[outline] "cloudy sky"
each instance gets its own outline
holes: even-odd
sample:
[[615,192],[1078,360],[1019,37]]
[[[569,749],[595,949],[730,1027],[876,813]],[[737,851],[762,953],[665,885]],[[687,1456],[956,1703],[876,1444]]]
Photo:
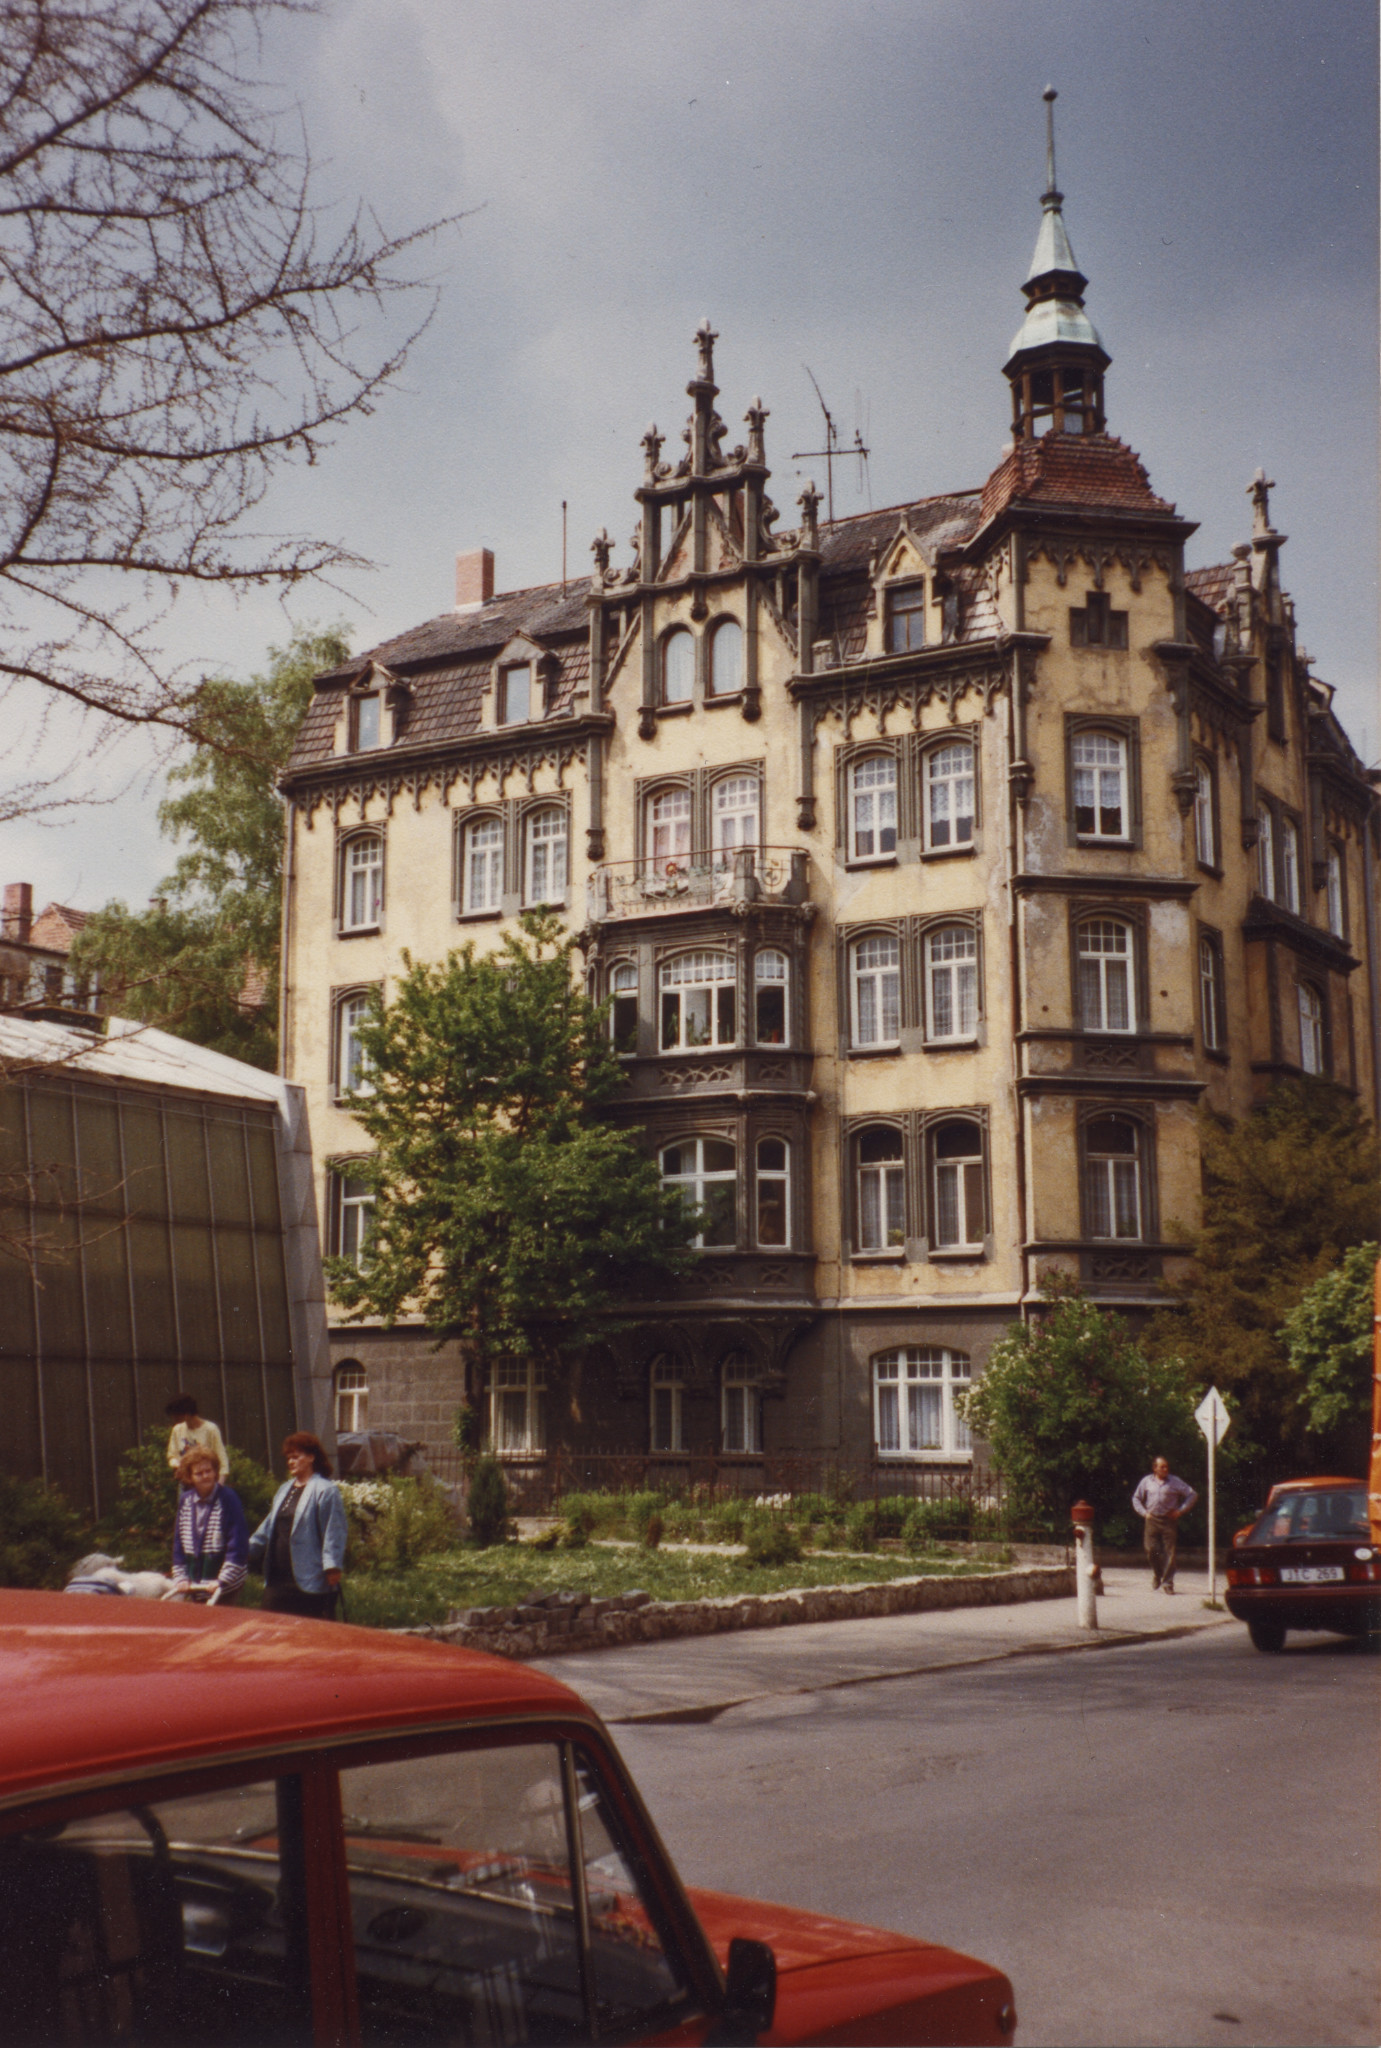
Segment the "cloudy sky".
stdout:
[[[810,367],[844,432],[863,427],[872,457],[836,470],[838,514],[980,483],[999,458],[1009,417],[1001,366],[1018,325],[1044,176],[1043,87],[1058,86],[1058,174],[1091,314],[1114,361],[1107,380],[1109,426],[1142,454],[1156,489],[1198,522],[1190,564],[1220,560],[1249,531],[1248,481],[1264,465],[1303,641],[1369,760],[1381,753],[1377,684],[1377,16],[1372,0],[687,0],[324,0],[320,17],[278,31],[264,68],[301,101],[325,193],[368,200],[391,229],[454,211],[467,216],[436,253],[439,307],[403,383],[317,467],[285,481],[272,508],[277,524],[336,536],[377,566],[350,586],[295,605],[296,620],[348,620],[362,648],[448,607],[457,549],[493,547],[501,589],[559,577],[563,498],[569,504],[570,572],[586,572],[590,536],[606,525],[626,562],[646,422],[679,436],[695,328],[706,313],[718,329],[719,408],[733,429],[755,393],[770,407],[767,447],[785,525],[822,441]],[[161,782],[141,740],[103,755],[91,770],[111,801],[65,821],[5,828],[0,878],[32,880],[37,902],[143,901],[174,855],[152,822]],[[290,626],[274,604],[182,604],[170,644],[202,668],[247,674]]]

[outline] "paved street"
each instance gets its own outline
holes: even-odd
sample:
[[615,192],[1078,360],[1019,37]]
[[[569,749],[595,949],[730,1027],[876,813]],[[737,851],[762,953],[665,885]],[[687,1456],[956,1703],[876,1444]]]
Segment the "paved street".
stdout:
[[781,1630],[552,1660],[548,1668],[575,1683],[607,1715],[687,1881],[766,1896],[943,1940],[1001,1964],[1015,1980],[1022,2044],[1373,2044],[1378,2038],[1377,1736],[1381,1731],[1381,1662],[1332,1637],[1294,1637],[1282,1658],[1254,1654],[1240,1625],[1203,1610],[1203,1579],[1183,1578],[1175,1600],[1151,1595],[1138,1574],[1111,1572],[1096,1647],[1073,1626],[1073,1601]]

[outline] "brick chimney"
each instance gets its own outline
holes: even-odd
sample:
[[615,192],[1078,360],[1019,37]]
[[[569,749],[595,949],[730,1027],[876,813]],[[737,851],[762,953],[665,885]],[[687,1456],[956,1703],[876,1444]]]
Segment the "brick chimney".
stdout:
[[5,884],[3,898],[3,937],[22,943],[29,943],[32,927],[32,886],[26,882]]
[[494,592],[494,556],[492,550],[481,548],[457,555],[456,566],[456,610],[462,611],[476,608],[490,600]]

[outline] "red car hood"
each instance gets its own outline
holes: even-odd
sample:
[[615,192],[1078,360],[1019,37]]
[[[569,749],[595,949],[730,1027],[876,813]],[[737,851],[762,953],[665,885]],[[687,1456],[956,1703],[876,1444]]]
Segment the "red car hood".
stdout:
[[779,1965],[776,2021],[762,2044],[881,2044],[881,2048],[912,2048],[1011,2043],[1015,2024],[1011,1984],[999,1970],[956,1951],[891,1932],[786,1907],[693,1888],[689,1899],[722,1966],[726,1964],[730,1939],[737,1935],[768,1943]]

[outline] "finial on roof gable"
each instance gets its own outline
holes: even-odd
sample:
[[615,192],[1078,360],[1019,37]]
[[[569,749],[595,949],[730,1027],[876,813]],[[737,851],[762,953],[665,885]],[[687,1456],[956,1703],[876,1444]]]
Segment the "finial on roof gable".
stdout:
[[694,338],[700,359],[699,372],[699,380],[706,383],[713,383],[714,374],[713,355],[713,347],[719,336],[711,327],[710,318],[706,315]]
[[1274,480],[1268,479],[1263,469],[1259,467],[1246,491],[1253,501],[1253,531],[1257,534],[1273,533],[1270,518],[1269,493],[1275,486]]

